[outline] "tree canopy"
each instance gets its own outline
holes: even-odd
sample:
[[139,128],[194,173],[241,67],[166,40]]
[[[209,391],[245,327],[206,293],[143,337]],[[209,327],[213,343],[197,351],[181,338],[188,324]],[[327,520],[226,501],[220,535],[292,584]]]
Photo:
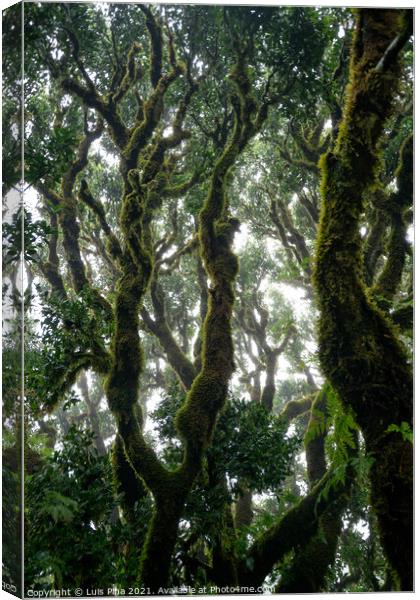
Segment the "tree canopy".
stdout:
[[[30,590],[75,589],[134,590],[135,594],[168,593],[190,587],[197,592],[295,592],[411,590],[413,585],[412,454],[412,174],[412,10],[159,4],[29,3],[24,5],[24,108],[21,99],[16,33],[20,27],[20,6],[4,12],[3,172],[5,300],[13,309],[4,334],[5,373],[3,447],[9,528],[18,527],[18,432],[25,430],[25,587]],[[17,408],[22,321],[25,353],[25,418],[22,423]],[[16,546],[4,549],[6,579],[16,580]],[[23,206],[10,210],[10,196],[23,188]],[[18,272],[24,266],[25,289],[19,289]],[[25,147],[22,179],[20,135]]]

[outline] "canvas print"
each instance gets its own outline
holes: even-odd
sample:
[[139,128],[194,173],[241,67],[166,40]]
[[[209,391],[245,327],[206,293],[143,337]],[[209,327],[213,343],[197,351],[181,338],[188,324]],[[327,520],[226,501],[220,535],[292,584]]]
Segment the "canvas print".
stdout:
[[28,598],[413,591],[413,438],[412,427],[413,219],[413,8],[372,8],[85,2],[24,2],[3,11],[3,590]]

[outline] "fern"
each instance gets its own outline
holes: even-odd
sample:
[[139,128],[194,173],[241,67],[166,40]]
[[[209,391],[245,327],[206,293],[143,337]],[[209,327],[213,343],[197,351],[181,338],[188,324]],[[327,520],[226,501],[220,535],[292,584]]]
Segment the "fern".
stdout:
[[357,435],[358,427],[355,421],[352,413],[348,410],[344,410],[338,394],[334,390],[331,385],[327,383],[325,387],[327,414],[327,428],[332,431],[329,440],[328,449],[330,452],[331,461],[340,465],[349,461],[350,450],[355,451],[357,447]]
[[387,428],[386,433],[391,432],[395,432],[400,433],[404,440],[409,441],[412,445],[413,443],[413,432],[410,426],[406,421],[402,421],[400,425],[394,424],[392,424]]
[[74,514],[78,507],[77,502],[72,499],[65,496],[55,491],[51,490],[46,493],[44,502],[39,512],[42,514],[46,514],[50,516],[55,523],[62,522],[68,523],[68,522],[72,521]]

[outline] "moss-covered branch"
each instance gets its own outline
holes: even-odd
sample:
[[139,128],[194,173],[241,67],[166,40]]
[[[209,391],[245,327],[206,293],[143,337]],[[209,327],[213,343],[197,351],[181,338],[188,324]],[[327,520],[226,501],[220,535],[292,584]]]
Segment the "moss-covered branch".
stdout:
[[[152,261],[149,226],[153,210],[154,191],[148,186],[154,179],[144,180],[137,171],[130,171],[127,176],[126,185],[126,192],[123,198],[120,219],[126,247],[123,259],[123,273],[117,284],[114,312],[115,330],[112,342],[113,366],[105,387],[109,405],[116,418],[118,429],[130,462],[152,491],[159,485],[160,479],[165,475],[165,471],[154,453],[144,440],[142,432],[142,414],[137,404],[139,388],[139,379],[143,369],[144,359],[139,337],[139,310],[150,281],[152,270]],[[163,159],[162,153],[160,160],[162,165]]]
[[[254,380],[254,385],[250,387],[251,398],[262,404],[270,412],[272,411],[275,392],[275,378],[279,356],[284,352],[292,336],[295,332],[293,325],[289,326],[281,343],[276,347],[272,347],[268,341],[268,334],[267,329],[269,317],[269,311],[263,306],[259,302],[257,289],[254,289],[253,298],[253,310],[241,308],[237,313],[237,317],[241,328],[256,344],[260,355],[260,359],[253,354],[251,345],[247,342],[245,334],[242,338],[245,343],[247,352],[256,366],[256,369],[251,373],[245,368],[242,369],[245,374],[242,380],[247,381],[249,386],[252,379]],[[264,386],[261,393],[260,379],[260,375],[264,370],[266,375]],[[255,317],[254,309],[259,313],[259,320]]]
[[97,306],[103,309],[109,317],[111,314],[111,307],[107,301],[96,289],[92,288],[87,277],[84,263],[81,256],[79,242],[80,227],[77,218],[77,201],[73,193],[73,190],[77,175],[86,167],[88,159],[88,152],[92,142],[100,136],[102,132],[102,122],[100,122],[95,130],[89,131],[85,127],[85,135],[78,147],[77,155],[62,179],[62,195],[59,201],[58,220],[63,236],[63,245],[67,264],[71,275],[73,287],[76,293],[80,293],[83,289],[91,289],[93,295]]
[[71,43],[72,48],[72,52],[73,58],[83,78],[89,89],[94,89],[94,85],[86,69],[82,59],[80,55],[80,45],[79,40],[73,28],[71,13],[71,5],[66,5],[65,7],[69,23],[69,27],[65,27]]
[[[168,73],[161,76],[151,95],[144,104],[143,109],[144,118],[134,126],[130,133],[128,141],[124,149],[124,156],[127,169],[135,169],[138,165],[138,161],[141,150],[144,148],[151,138],[161,118],[163,109],[163,98],[171,83],[177,79],[184,71],[183,65],[177,62]],[[166,142],[161,142],[170,145],[167,137]]]
[[193,351],[194,357],[194,365],[197,371],[200,372],[202,364],[202,345],[203,339],[202,335],[205,319],[207,314],[209,297],[209,291],[207,283],[207,276],[199,253],[197,253],[197,279],[200,290],[200,330],[195,343]]
[[236,105],[236,121],[234,131],[223,153],[216,163],[211,180],[209,194],[199,217],[199,237],[201,254],[207,274],[212,284],[203,335],[202,366],[184,405],[177,416],[178,428],[186,444],[186,451],[183,467],[185,473],[196,473],[200,467],[203,452],[210,440],[216,417],[226,398],[227,386],[233,371],[233,347],[231,331],[231,321],[234,298],[233,284],[238,268],[236,256],[232,253],[231,248],[234,234],[238,227],[238,222],[227,217],[228,202],[226,194],[226,178],[237,157],[255,132],[252,116],[257,108],[250,92],[250,87],[243,56],[239,56],[231,76],[237,88]]
[[144,14],[146,18],[146,26],[149,32],[152,50],[150,64],[150,77],[153,87],[157,86],[161,76],[162,66],[163,42],[162,29],[149,7],[145,5],[140,5],[140,9]]
[[93,399],[89,391],[89,386],[86,373],[82,372],[79,377],[78,381],[78,385],[82,394],[83,400],[85,401],[88,411],[89,422],[92,430],[95,435],[94,443],[100,456],[105,456],[107,452],[102,433],[99,415],[97,410],[100,400],[100,395],[96,402]]
[[140,65],[137,64],[136,57],[142,48],[138,43],[134,42],[128,53],[126,65],[124,67],[120,83],[117,89],[110,97],[110,104],[115,106],[119,104],[133,86],[134,83],[142,78],[142,71]]
[[[352,471],[349,466],[343,482],[338,482],[331,487],[331,482],[334,478],[334,469],[330,469],[303,499],[283,515],[276,524],[271,527],[252,544],[247,554],[246,559],[242,561],[238,568],[238,577],[240,585],[258,587],[276,564],[292,550],[306,544],[308,539],[317,532],[321,515],[328,509],[347,487],[348,481],[352,476]],[[326,485],[329,489],[328,494],[322,493]]]
[[267,189],[270,199],[270,206],[269,215],[271,220],[275,226],[283,246],[295,259],[299,266],[303,271],[306,278],[311,278],[311,257],[304,238],[295,227],[292,216],[290,212],[283,202],[275,197],[271,190]]
[[92,143],[102,135],[103,131],[103,122],[100,118],[94,130],[88,130],[87,115],[87,108],[85,112],[84,136],[79,144],[76,152],[76,156],[69,168],[63,175],[61,185],[63,198],[73,197],[73,191],[77,176],[84,170],[88,163],[88,153]]
[[297,158],[293,157],[287,149],[284,148],[279,151],[282,159],[290,165],[300,168],[304,170],[309,171],[319,176],[319,169],[316,162],[311,161],[303,158]]
[[278,148],[281,158],[291,166],[298,167],[319,176],[319,168],[318,164],[320,157],[327,149],[329,142],[329,136],[322,137],[323,128],[325,123],[324,119],[320,118],[318,125],[311,130],[304,132],[292,119],[289,126],[292,137],[298,152],[302,156],[299,158],[292,155],[286,145],[286,143]]
[[347,99],[336,146],[322,158],[322,209],[317,245],[316,267],[314,279],[321,316],[319,329],[320,357],[323,370],[339,394],[345,406],[351,407],[365,438],[366,450],[374,460],[370,473],[372,504],[378,518],[381,540],[388,559],[394,570],[397,586],[404,590],[412,590],[412,444],[399,433],[390,431],[389,426],[412,422],[412,378],[406,356],[390,323],[370,299],[363,283],[362,260],[362,242],[359,229],[365,195],[375,184],[375,177],[379,168],[378,145],[388,116],[392,113],[393,101],[398,88],[400,69],[397,55],[384,68],[376,69],[394,39],[409,29],[408,10],[358,10],[352,53]]
[[[157,135],[152,143],[147,143],[160,117],[164,92],[172,79],[163,75],[152,93],[148,109],[146,103],[144,121],[136,126],[122,159],[125,188],[121,206],[120,220],[124,244],[121,279],[117,282],[114,312],[115,331],[112,342],[113,364],[106,385],[108,403],[115,417],[128,462],[152,493],[155,500],[155,510],[141,556],[140,577],[143,583],[155,589],[167,576],[181,512],[185,497],[185,482],[183,477],[176,473],[171,473],[166,470],[144,438],[142,428],[143,417],[138,402],[140,377],[144,368],[144,358],[139,336],[139,313],[153,274],[153,250],[151,226],[155,212],[160,206],[162,199],[161,189],[165,179],[161,177],[167,149],[180,144],[183,138],[182,132],[174,130],[174,135],[167,138]],[[139,158],[142,168],[126,170],[131,161],[136,165]],[[153,103],[160,103],[157,114],[149,114]]]
[[106,249],[109,256],[114,260],[122,261],[123,253],[119,240],[112,231],[107,221],[104,208],[101,202],[97,199],[93,197],[90,191],[86,180],[82,180],[80,186],[79,197],[92,211],[96,216],[107,239]]
[[322,150],[321,137],[325,123],[324,119],[320,118],[318,124],[313,129],[306,132],[299,128],[294,119],[291,120],[290,125],[290,130],[296,144],[306,160],[312,164],[317,166]]
[[[76,293],[89,289],[92,293],[96,307],[102,309],[109,317],[112,309],[106,299],[94,288],[90,285],[80,251],[79,239],[80,227],[77,218],[77,201],[74,195],[73,191],[77,176],[81,173],[88,163],[88,153],[92,143],[103,133],[103,122],[99,121],[96,128],[90,131],[87,124],[87,114],[85,113],[84,135],[76,151],[76,156],[63,176],[61,183],[61,193],[57,193],[41,182],[37,182],[36,189],[51,203],[63,236],[63,244],[66,262],[70,272],[73,288]],[[61,286],[57,278],[58,272],[53,263],[49,262],[47,268],[54,280],[54,285]]]
[[298,195],[299,200],[306,210],[311,220],[313,228],[315,232],[319,219],[319,212],[317,204],[312,200],[306,192],[302,190]]
[[58,221],[56,212],[51,209],[47,209],[50,217],[50,224],[51,232],[48,243],[48,257],[45,263],[40,262],[39,265],[41,270],[51,287],[51,291],[62,297],[66,297],[66,293],[63,280],[59,270],[59,260],[57,251],[58,237]]
[[173,268],[177,266],[181,257],[192,253],[197,250],[198,244],[198,238],[194,236],[182,246],[177,249],[170,255],[166,257],[161,256],[156,262],[159,267],[165,266],[166,268],[164,271],[162,268],[162,273],[165,274],[172,272]]
[[196,185],[204,181],[206,177],[204,173],[196,171],[192,175],[191,177],[184,182],[176,185],[168,185],[163,191],[164,195],[169,198],[176,198],[184,196],[186,193]]
[[155,314],[155,319],[152,319],[147,310],[143,307],[141,311],[141,315],[144,322],[147,327],[158,339],[165,353],[167,360],[178,376],[182,384],[187,391],[191,386],[197,373],[195,367],[185,354],[181,350],[170,329],[167,322],[164,302],[159,283],[155,275],[152,280],[151,287],[151,296]]
[[109,127],[111,135],[118,148],[124,148],[128,139],[128,131],[122,120],[121,116],[116,109],[114,104],[110,103],[109,99],[104,99],[96,89],[91,89],[84,86],[74,79],[68,78],[64,78],[61,83],[62,87],[65,91],[73,94],[80,98],[85,106],[95,109],[103,118],[107,123]]
[[279,357],[283,352],[295,332],[294,327],[289,327],[288,331],[287,331],[281,344],[275,348],[270,348],[265,350],[265,363],[266,379],[261,396],[261,404],[270,412],[272,412],[275,392],[276,389],[275,384],[275,376]]
[[306,245],[305,237],[299,233],[294,224],[292,216],[287,206],[280,200],[277,203],[277,209],[281,217],[283,223],[289,235],[289,241],[291,241],[297,250],[299,256],[300,262],[303,266],[302,268],[310,275],[311,272],[310,267],[310,253]]
[[79,374],[90,368],[101,374],[106,374],[110,367],[109,356],[104,352],[100,348],[96,347],[98,353],[90,352],[84,352],[74,353],[66,357],[66,365],[60,377],[53,381],[49,393],[48,400],[45,406],[48,411],[55,409],[59,402],[62,401],[64,396],[76,382]]
[[279,418],[284,419],[288,423],[299,416],[309,411],[312,405],[315,395],[316,394],[309,394],[309,395],[297,400],[291,400],[287,403],[279,414]]

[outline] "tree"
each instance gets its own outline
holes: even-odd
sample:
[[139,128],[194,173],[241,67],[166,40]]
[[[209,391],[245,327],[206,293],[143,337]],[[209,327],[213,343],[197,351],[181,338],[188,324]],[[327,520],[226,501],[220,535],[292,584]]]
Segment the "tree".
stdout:
[[[29,588],[143,586],[150,594],[183,584],[259,591],[264,583],[279,591],[411,589],[410,548],[411,463],[410,310],[412,300],[411,247],[406,235],[411,224],[412,180],[410,11],[301,8],[65,4],[25,5],[26,74],[25,183],[31,190],[24,212],[29,304],[27,311],[26,435],[33,459],[26,467],[28,548],[34,550],[26,580]],[[21,236],[18,217],[4,229],[11,265],[19,259]],[[14,143],[4,149],[13,166],[17,160]],[[10,131],[18,113],[10,108],[5,116]],[[65,541],[77,535],[74,550]],[[4,183],[16,186],[18,174]]]

